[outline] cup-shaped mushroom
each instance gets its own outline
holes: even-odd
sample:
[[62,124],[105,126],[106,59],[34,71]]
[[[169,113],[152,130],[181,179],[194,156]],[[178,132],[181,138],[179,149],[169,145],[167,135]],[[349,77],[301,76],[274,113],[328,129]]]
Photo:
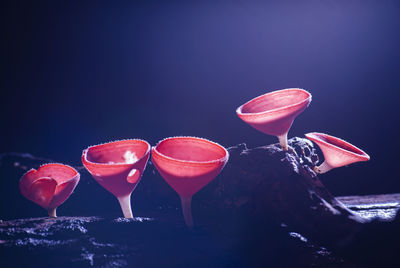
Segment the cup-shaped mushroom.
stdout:
[[351,144],[339,138],[325,134],[321,133],[314,132],[312,133],[305,134],[306,137],[317,144],[320,148],[324,156],[324,162],[319,166],[314,167],[314,172],[321,174],[326,172],[334,168],[348,165],[357,162],[364,161],[368,161],[371,157],[362,150]]
[[83,151],[82,158],[82,163],[95,180],[104,188],[114,195],[118,200],[125,218],[133,218],[130,199],[133,191],[139,182],[148,161],[151,147],[147,141],[136,139],[116,141],[89,147]]
[[205,139],[194,137],[172,137],[160,141],[156,146],[152,148],[152,161],[158,171],[165,180],[180,196],[185,222],[189,228],[193,228],[193,221],[191,211],[191,204],[192,196],[215,178],[223,169],[229,158],[228,152],[223,146]]
[[42,165],[38,170],[32,169],[30,170],[23,175],[20,180],[19,185],[20,190],[23,196],[29,200],[41,206],[46,209],[50,217],[56,217],[56,208],[65,202],[74,190],[80,179],[80,174],[73,168],[67,165],[55,163]]
[[296,88],[291,88],[270,92],[257,97],[249,101],[237,108],[236,113],[242,120],[254,128],[266,134],[277,136],[284,151],[288,149],[287,136],[290,128],[295,118],[309,106],[312,98],[311,94],[305,90]]

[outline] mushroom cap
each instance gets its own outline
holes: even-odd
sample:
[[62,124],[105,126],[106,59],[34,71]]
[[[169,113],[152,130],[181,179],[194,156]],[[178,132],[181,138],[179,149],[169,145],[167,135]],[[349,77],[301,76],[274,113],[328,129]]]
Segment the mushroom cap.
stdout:
[[305,134],[306,137],[317,144],[320,148],[323,153],[325,160],[330,167],[334,168],[343,166],[362,161],[368,161],[371,157],[362,150],[351,144],[339,138],[322,133],[313,132],[311,133]]
[[148,142],[138,139],[132,139],[128,140],[123,140],[106,143],[89,147],[83,151],[81,159],[84,166],[98,183],[107,190],[117,197],[125,196],[131,194],[139,182],[146,165],[149,158],[151,146]]
[[20,180],[19,185],[20,190],[23,196],[29,200],[41,206],[46,209],[56,208],[66,201],[73,191],[80,180],[80,174],[73,168],[67,165],[55,163],[51,163],[40,166],[38,170],[32,169],[30,170],[23,175]]
[[173,137],[167,138],[159,142],[156,146],[152,148],[152,162],[155,166],[161,175],[172,188],[182,197],[190,197],[205,186],[217,176],[224,167],[229,158],[229,153],[224,147],[216,143],[203,138],[191,137],[184,137]]
[[242,120],[254,128],[266,134],[277,136],[280,136],[288,132],[295,118],[303,111],[307,108],[311,101],[312,97],[308,91],[297,88],[290,88],[281,90],[273,91],[257,97],[249,101],[237,108],[236,113]]

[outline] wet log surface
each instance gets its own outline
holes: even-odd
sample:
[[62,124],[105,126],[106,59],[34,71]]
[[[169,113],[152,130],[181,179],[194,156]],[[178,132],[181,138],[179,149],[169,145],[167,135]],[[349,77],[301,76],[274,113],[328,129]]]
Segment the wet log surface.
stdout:
[[[74,217],[34,218],[45,214],[39,207],[21,197],[18,190],[18,180],[25,171],[52,160],[34,157],[28,154],[0,154],[1,198],[0,255],[5,266],[16,266],[67,267],[73,266],[118,267],[143,265],[147,267],[172,266],[199,267],[242,267],[255,266],[284,267],[398,267],[400,262],[397,258],[400,220],[397,216],[400,200],[400,194],[367,196],[335,197],[325,188],[312,169],[319,159],[310,141],[294,137],[289,142],[291,149],[284,153],[277,144],[249,149],[243,144],[229,148],[230,159],[222,174],[193,197],[193,212],[196,228],[190,231],[185,228],[177,195],[161,178],[150,163],[132,198],[136,218],[132,220],[119,219],[120,211],[114,198],[99,186],[82,167],[77,166],[82,176],[80,184],[67,202],[60,207],[58,215],[78,215]],[[99,215],[90,218],[84,215]]]

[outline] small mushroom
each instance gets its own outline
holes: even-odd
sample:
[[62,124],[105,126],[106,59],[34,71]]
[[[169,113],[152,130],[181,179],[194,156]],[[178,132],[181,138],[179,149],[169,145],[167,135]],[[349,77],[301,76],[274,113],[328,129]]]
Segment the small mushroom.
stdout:
[[311,94],[305,90],[296,88],[292,88],[288,89],[278,90],[257,97],[237,108],[236,113],[242,120],[254,128],[266,134],[277,136],[284,151],[288,150],[287,136],[290,128],[295,118],[308,107],[312,98]]
[[193,220],[191,212],[191,206],[192,196],[215,178],[223,169],[229,158],[229,153],[223,146],[205,139],[194,137],[172,137],[160,141],[156,146],[152,148],[152,162],[165,180],[178,194],[181,200],[183,214],[186,225],[190,228],[193,228]]
[[74,190],[80,179],[80,174],[73,168],[67,165],[55,163],[48,164],[42,165],[38,170],[32,169],[25,173],[21,178],[19,184],[20,191],[24,197],[46,209],[50,217],[56,217],[56,208],[65,202]]
[[339,138],[325,134],[321,133],[314,132],[312,133],[305,134],[306,137],[317,144],[320,148],[323,154],[325,159],[323,163],[319,166],[315,166],[314,169],[315,172],[320,174],[325,173],[330,170],[338,167],[345,166],[357,162],[363,161],[367,161],[370,159],[369,155],[360,149],[353,145]]
[[89,147],[83,151],[82,158],[82,162],[85,167],[97,182],[104,188],[113,194],[118,200],[125,218],[133,218],[130,201],[132,193],[140,180],[149,158],[151,146],[145,140],[133,139],[127,140],[116,141]]

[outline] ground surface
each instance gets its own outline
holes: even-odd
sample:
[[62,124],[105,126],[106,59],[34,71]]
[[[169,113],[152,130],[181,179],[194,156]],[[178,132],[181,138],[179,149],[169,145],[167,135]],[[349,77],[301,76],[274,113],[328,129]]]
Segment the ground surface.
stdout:
[[[55,265],[63,267],[71,266],[120,267],[138,265],[149,265],[154,267],[168,264],[172,266],[219,267],[244,267],[249,261],[249,253],[238,244],[243,240],[238,240],[235,236],[224,234],[217,234],[200,226],[195,231],[188,231],[178,219],[166,218],[159,220],[152,218],[136,218],[132,220],[126,220],[121,218],[113,219],[107,219],[99,217],[60,217],[55,219],[45,218],[37,218],[19,219],[0,222],[0,249],[3,264],[11,265],[28,266],[33,263],[42,267],[50,267]],[[285,268],[289,265],[323,267],[352,267],[353,265],[323,247],[312,243],[306,238],[282,225],[278,228],[271,228],[271,240],[265,242],[264,248],[269,249],[265,254],[270,254],[270,264]],[[350,208],[355,209],[361,216],[369,219],[373,216],[380,217],[385,220],[391,220],[400,205],[400,194],[389,195],[361,196],[340,197],[339,199]]]
[[292,149],[284,153],[277,144],[250,149],[242,144],[229,148],[230,160],[222,173],[193,198],[193,212],[196,228],[190,231],[185,227],[180,210],[179,200],[175,192],[163,181],[150,162],[143,179],[135,191],[132,200],[135,218],[131,221],[120,218],[121,213],[114,197],[99,186],[81,166],[75,166],[81,174],[81,180],[74,194],[58,210],[59,217],[55,219],[37,216],[46,215],[44,210],[21,196],[18,189],[18,180],[25,171],[52,160],[33,156],[29,154],[12,153],[0,155],[1,198],[0,247],[1,264],[7,267],[27,267],[33,265],[43,267],[130,267],[138,265],[149,267],[334,267],[399,267],[400,262],[397,258],[397,242],[400,237],[400,218],[396,217],[400,202],[400,194],[365,196],[333,197],[311,169],[319,159],[310,141],[293,137],[289,142]]

